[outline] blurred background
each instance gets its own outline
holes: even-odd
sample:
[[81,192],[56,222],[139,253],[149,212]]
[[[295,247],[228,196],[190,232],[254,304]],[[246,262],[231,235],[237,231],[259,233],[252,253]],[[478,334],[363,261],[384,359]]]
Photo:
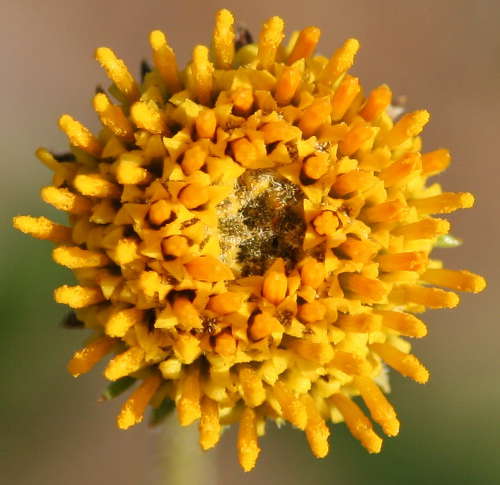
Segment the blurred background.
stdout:
[[[0,119],[1,183],[0,360],[1,390],[0,407],[0,481],[5,484],[71,485],[119,483],[125,485],[305,484],[368,485],[391,484],[500,484],[500,418],[498,289],[500,284],[499,257],[500,250],[498,141],[500,132],[500,2],[493,0],[345,1],[329,0],[203,1],[122,1],[0,0],[0,40],[2,112]],[[262,22],[272,15],[282,15],[287,23],[287,33],[314,24],[322,29],[320,51],[328,55],[348,37],[358,37],[362,46],[354,70],[368,90],[385,81],[396,95],[408,95],[408,109],[429,108],[432,118],[424,133],[424,150],[450,147],[454,162],[440,180],[447,190],[470,191],[477,195],[476,208],[452,216],[453,234],[466,240],[461,248],[437,251],[450,268],[473,270],[486,276],[490,285],[482,295],[464,295],[459,309],[426,313],[430,336],[415,344],[416,352],[432,371],[431,381],[425,387],[392,375],[392,400],[403,424],[399,437],[386,440],[381,455],[369,456],[341,425],[333,427],[330,456],[322,460],[312,459],[302,432],[269,425],[256,471],[245,475],[237,466],[234,429],[224,434],[220,447],[202,456],[198,449],[194,430],[180,429],[172,418],[161,431],[152,431],[144,424],[124,433],[115,428],[115,417],[121,402],[97,403],[105,383],[99,370],[76,381],[67,374],[65,364],[87,335],[60,327],[66,309],[52,301],[52,289],[69,280],[69,273],[50,261],[50,243],[38,242],[11,229],[10,220],[16,214],[44,215],[60,220],[60,215],[38,199],[39,188],[49,183],[50,174],[32,155],[38,145],[64,152],[67,141],[57,127],[57,118],[67,111],[92,128],[98,126],[90,104],[96,83],[108,83],[92,56],[96,46],[111,46],[138,75],[140,60],[149,56],[148,33],[156,27],[165,30],[182,63],[188,60],[192,45],[209,42],[215,11],[225,6],[257,36]]]

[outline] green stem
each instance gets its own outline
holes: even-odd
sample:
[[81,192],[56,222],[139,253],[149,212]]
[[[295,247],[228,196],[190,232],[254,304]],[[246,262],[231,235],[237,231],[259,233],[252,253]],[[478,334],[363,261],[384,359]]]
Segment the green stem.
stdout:
[[216,485],[216,472],[215,453],[202,451],[198,442],[198,428],[196,424],[186,427],[181,427],[178,422],[175,411],[164,422],[159,437],[160,456],[159,461],[159,471],[156,482],[160,485],[191,485],[195,484]]

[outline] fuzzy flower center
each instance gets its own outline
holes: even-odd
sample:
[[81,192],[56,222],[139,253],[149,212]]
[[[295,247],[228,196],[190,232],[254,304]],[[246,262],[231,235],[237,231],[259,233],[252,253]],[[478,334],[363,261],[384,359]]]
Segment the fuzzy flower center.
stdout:
[[219,229],[221,233],[221,259],[241,276],[262,275],[276,258],[282,258],[289,267],[293,267],[301,257],[303,240],[306,228],[303,215],[303,203],[304,195],[299,187],[273,171],[261,169],[257,170],[248,170],[238,178],[233,191],[218,207],[219,217]]

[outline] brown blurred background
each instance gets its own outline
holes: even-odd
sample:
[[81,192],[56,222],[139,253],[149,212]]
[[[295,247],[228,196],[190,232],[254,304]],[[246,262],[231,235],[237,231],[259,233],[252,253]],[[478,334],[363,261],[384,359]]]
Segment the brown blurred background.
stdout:
[[[0,371],[1,375],[0,422],[0,483],[24,485],[145,484],[330,484],[500,484],[500,467],[498,459],[500,420],[498,291],[500,282],[498,252],[500,248],[498,143],[500,136],[500,2],[492,0],[348,1],[324,0],[210,1],[123,1],[1,0],[0,35],[2,114],[0,118],[2,218],[0,290]],[[37,146],[63,151],[67,143],[55,124],[60,114],[68,112],[93,128],[97,126],[90,102],[96,83],[108,83],[93,58],[94,48],[103,45],[112,47],[137,74],[140,61],[149,55],[147,35],[154,28],[164,29],[183,63],[189,58],[192,45],[209,42],[215,9],[227,7],[257,35],[262,22],[272,15],[284,16],[288,32],[313,24],[323,29],[320,51],[328,55],[348,37],[357,37],[363,45],[354,72],[361,77],[366,90],[386,81],[397,95],[408,95],[408,109],[427,108],[433,114],[424,136],[425,150],[449,147],[455,162],[441,180],[447,190],[466,190],[477,194],[476,209],[453,215],[453,233],[466,241],[462,247],[438,252],[450,268],[466,268],[488,276],[489,288],[477,296],[464,295],[459,309],[427,313],[430,335],[415,345],[417,353],[433,372],[430,383],[423,387],[393,375],[393,400],[402,421],[401,436],[385,441],[383,454],[370,457],[347,433],[343,424],[333,427],[331,455],[320,461],[311,458],[303,433],[269,424],[267,436],[261,441],[263,452],[255,472],[245,475],[239,470],[234,450],[235,430],[226,432],[217,450],[201,456],[192,431],[181,430],[173,420],[157,433],[142,425],[124,433],[115,429],[114,418],[120,402],[99,404],[95,401],[105,384],[98,371],[77,381],[66,374],[65,363],[84,338],[83,332],[64,330],[58,325],[66,309],[52,302],[52,289],[68,280],[69,274],[50,261],[50,245],[32,240],[10,229],[10,218],[18,213],[61,217],[39,201],[38,190],[49,182],[50,173],[32,155]]]

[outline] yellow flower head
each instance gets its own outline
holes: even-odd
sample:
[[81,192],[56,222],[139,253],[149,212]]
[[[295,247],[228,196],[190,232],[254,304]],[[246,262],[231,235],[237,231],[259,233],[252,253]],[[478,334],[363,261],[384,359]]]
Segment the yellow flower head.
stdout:
[[430,251],[449,232],[449,222],[433,216],[473,206],[472,194],[442,192],[440,186],[426,181],[447,167],[450,157],[446,149],[422,153],[419,135],[430,117],[426,110],[405,114],[395,123],[388,114],[392,91],[384,84],[365,95],[358,79],[348,73],[360,44],[350,38],[329,58],[314,54],[321,30],[309,26],[283,44],[283,20],[274,16],[265,23],[256,44],[243,45],[235,36],[231,12],[218,11],[211,47],[195,46],[191,61],[183,71],[178,68],[175,54],[162,31],[153,31],[150,36],[155,69],[146,71],[140,85],[110,48],[97,48],[96,57],[112,81],[109,93],[99,92],[92,103],[104,127],[97,136],[68,114],[61,117],[58,124],[70,139],[71,155],[59,157],[42,148],[36,154],[54,173],[52,185],[42,188],[42,200],[69,214],[68,227],[41,217],[19,216],[14,219],[15,227],[38,238],[54,241],[53,260],[72,269],[79,284],[55,289],[55,300],[76,310],[73,320],[94,331],[94,337],[71,358],[68,368],[76,378],[111,353],[104,376],[113,382],[107,393],[114,396],[136,382],[137,386],[118,415],[118,427],[125,429],[141,421],[148,404],[156,409],[156,417],[173,402],[182,426],[199,421],[201,448],[212,448],[219,440],[221,427],[239,422],[238,458],[245,471],[253,468],[260,451],[257,440],[268,420],[285,421],[304,431],[314,456],[323,457],[328,453],[329,421],[343,421],[369,452],[380,452],[382,441],[353,398],[361,395],[373,419],[389,437],[398,434],[399,421],[381,389],[388,391],[385,365],[418,382],[427,382],[429,374],[402,337],[420,338],[426,335],[426,325],[414,315],[428,308],[452,308],[459,302],[456,294],[441,288],[477,292],[485,287],[484,279],[467,271],[443,269],[439,261],[429,259]]

